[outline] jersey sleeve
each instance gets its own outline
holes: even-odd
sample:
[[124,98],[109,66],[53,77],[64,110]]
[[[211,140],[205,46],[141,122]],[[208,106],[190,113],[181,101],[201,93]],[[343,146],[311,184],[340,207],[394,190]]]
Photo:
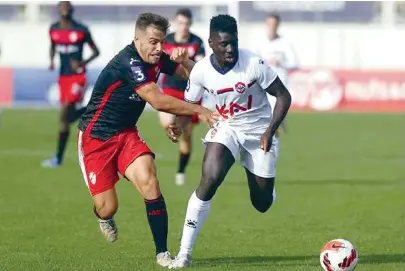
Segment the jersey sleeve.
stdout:
[[86,27],[85,34],[85,41],[91,48],[95,48],[96,46],[92,38],[92,36],[89,29],[87,28]]
[[160,59],[161,65],[161,72],[168,75],[173,76],[179,64],[171,60],[169,55],[163,52]]
[[198,103],[201,99],[204,91],[204,87],[202,81],[202,73],[199,68],[196,64],[192,70],[191,71],[190,76],[187,82],[187,86],[184,93],[184,99],[186,102],[193,103]]
[[143,61],[132,58],[130,60],[126,60],[127,64],[122,68],[125,70],[125,78],[129,83],[134,91],[136,92],[141,87],[151,83],[154,83],[154,80],[148,77],[147,69],[143,64],[142,66],[142,62]]
[[263,90],[267,89],[271,84],[277,77],[277,75],[270,67],[265,64],[264,60],[258,57],[254,57],[253,62],[254,60],[253,66],[254,64],[255,78],[257,82]]

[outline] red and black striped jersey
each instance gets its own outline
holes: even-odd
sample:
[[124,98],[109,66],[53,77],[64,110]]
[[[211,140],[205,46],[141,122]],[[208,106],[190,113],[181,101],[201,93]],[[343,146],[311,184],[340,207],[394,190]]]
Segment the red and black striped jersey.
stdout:
[[[170,55],[174,48],[182,47],[187,49],[188,53],[190,59],[195,61],[195,56],[200,56],[205,57],[205,51],[204,44],[202,39],[192,33],[190,33],[189,39],[184,43],[179,43],[175,41],[174,32],[167,35],[163,48],[166,53]],[[182,79],[175,76],[164,76],[162,83],[164,88],[176,89],[179,90],[184,91],[187,85],[187,81]]]
[[143,111],[146,103],[137,93],[137,89],[147,84],[156,82],[160,73],[164,73],[169,75],[173,75],[177,67],[176,63],[170,60],[170,58],[167,54],[163,53],[158,64],[154,65],[144,62],[138,53],[133,42],[118,53],[107,65],[100,74],[95,84],[91,98],[85,112],[82,116],[79,122],[79,129],[85,133],[89,133],[91,137],[105,141],[120,131],[136,126],[137,122]]
[[81,62],[83,58],[83,48],[85,43],[89,44],[90,47],[94,48],[95,46],[90,33],[89,29],[84,25],[76,21],[72,21],[72,28],[62,28],[59,22],[53,23],[50,28],[49,33],[50,38],[52,46],[54,46],[55,50],[60,56],[60,75],[69,75],[81,73],[85,72],[84,68],[79,71],[77,71],[72,68],[71,61],[74,60]]

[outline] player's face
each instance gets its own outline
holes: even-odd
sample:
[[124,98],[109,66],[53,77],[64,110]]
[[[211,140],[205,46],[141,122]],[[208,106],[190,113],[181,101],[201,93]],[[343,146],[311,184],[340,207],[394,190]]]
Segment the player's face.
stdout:
[[176,32],[180,34],[180,36],[186,36],[189,34],[191,25],[192,24],[191,20],[184,16],[180,15],[179,14],[176,18]]
[[71,7],[69,3],[64,1],[63,1],[59,3],[58,9],[59,15],[63,18],[69,18],[71,15]]
[[140,30],[136,32],[135,44],[137,42],[137,47],[139,51],[140,55],[145,62],[152,64],[158,64],[162,53],[162,44],[164,40],[166,35],[161,31],[153,26],[149,26],[144,30]]
[[237,33],[232,33],[216,32],[212,33],[209,41],[209,44],[212,49],[214,54],[218,61],[225,66],[230,66],[237,62],[238,58],[238,38]]
[[272,39],[277,36],[278,26],[279,24],[276,18],[272,17],[266,19],[266,29],[268,38]]

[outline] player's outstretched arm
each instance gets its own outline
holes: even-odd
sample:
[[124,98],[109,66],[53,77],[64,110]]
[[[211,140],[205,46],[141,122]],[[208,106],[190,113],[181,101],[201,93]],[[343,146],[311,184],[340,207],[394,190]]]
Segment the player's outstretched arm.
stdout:
[[51,41],[49,54],[50,58],[50,62],[49,69],[52,70],[54,69],[54,63],[55,51],[56,45],[53,41],[51,36],[50,39],[50,43]]
[[206,122],[211,125],[218,119],[217,115],[211,111],[199,105],[185,102],[167,95],[162,94],[159,90],[158,86],[154,83],[150,83],[140,87],[136,89],[138,95],[147,102],[155,109],[159,111],[170,113],[176,115],[186,115],[191,116],[197,114]]

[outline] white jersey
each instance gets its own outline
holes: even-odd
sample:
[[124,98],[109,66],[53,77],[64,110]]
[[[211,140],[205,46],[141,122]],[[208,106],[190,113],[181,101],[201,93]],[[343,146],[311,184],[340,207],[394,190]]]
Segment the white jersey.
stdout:
[[239,57],[237,62],[232,69],[225,73],[217,70],[212,63],[212,56],[207,56],[195,64],[191,72],[189,81],[185,93],[185,100],[189,102],[195,103],[199,101],[205,90],[216,105],[217,111],[229,125],[236,127],[240,132],[249,131],[254,127],[257,132],[262,132],[269,126],[272,116],[271,107],[266,97],[265,89],[276,79],[277,75],[272,69],[268,67],[260,57],[249,51],[244,49],[239,49]]
[[271,41],[267,38],[258,43],[258,47],[253,51],[263,58],[266,62],[277,74],[282,82],[286,85],[288,85],[288,74],[289,70],[297,68],[297,62],[295,53],[292,45],[284,38],[279,36]]

